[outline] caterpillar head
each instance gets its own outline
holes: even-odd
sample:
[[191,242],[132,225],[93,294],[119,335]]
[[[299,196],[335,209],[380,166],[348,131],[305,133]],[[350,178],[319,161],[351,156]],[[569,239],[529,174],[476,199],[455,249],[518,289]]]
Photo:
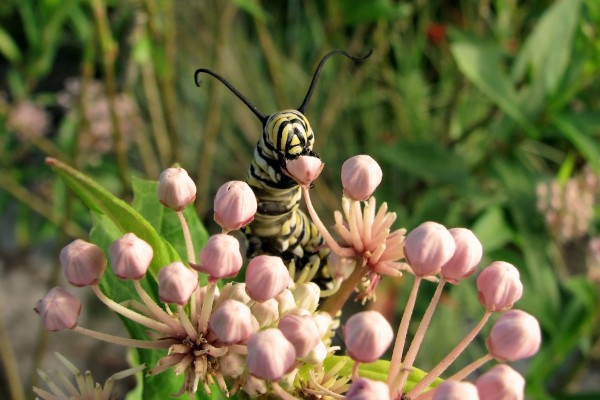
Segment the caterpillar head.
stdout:
[[306,95],[303,102],[297,110],[286,110],[267,115],[258,110],[255,106],[230,83],[219,75],[208,69],[198,69],[195,73],[196,86],[200,86],[199,74],[206,73],[218,79],[240,99],[259,118],[268,137],[266,145],[281,155],[283,159],[294,159],[301,155],[313,154],[312,149],[314,141],[314,134],[307,119],[304,115],[307,106],[311,98],[323,65],[328,58],[335,54],[341,54],[356,62],[362,62],[371,55],[372,51],[362,57],[355,57],[342,50],[337,49],[329,52],[319,62]]
[[271,115],[267,119],[264,125],[265,139],[268,143],[267,144],[285,160],[291,160],[303,155],[311,155],[314,142],[314,135],[308,119],[300,112],[296,110],[284,110]]

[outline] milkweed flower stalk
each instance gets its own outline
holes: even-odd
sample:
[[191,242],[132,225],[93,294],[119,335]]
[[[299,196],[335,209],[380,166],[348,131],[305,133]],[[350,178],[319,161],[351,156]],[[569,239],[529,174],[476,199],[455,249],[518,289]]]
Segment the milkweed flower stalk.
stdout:
[[[322,161],[311,155],[288,161],[285,171],[300,184],[309,213],[330,251],[328,267],[334,282],[323,290],[316,283],[297,278],[278,254],[263,254],[244,261],[235,232],[251,222],[257,210],[257,200],[246,182],[229,181],[216,192],[213,217],[222,230],[210,236],[198,254],[194,250],[194,239],[183,211],[195,201],[196,188],[183,168],[170,168],[161,174],[157,194],[160,203],[177,214],[186,248],[184,259],[172,259],[155,272],[150,268],[159,250],[133,232],[126,232],[105,248],[77,239],[62,250],[60,261],[69,284],[89,288],[107,307],[144,328],[145,336],[132,338],[109,335],[78,325],[83,307],[79,299],[61,288],[54,288],[35,306],[45,328],[51,331],[71,330],[103,341],[159,353],[158,361],[145,371],[148,376],[171,373],[185,377],[177,395],[220,389],[227,397],[243,391],[246,396],[274,395],[284,399],[393,399],[460,398],[487,398],[481,395],[518,372],[502,370],[475,384],[462,382],[472,371],[493,360],[503,364],[533,356],[540,346],[541,332],[535,317],[512,308],[524,292],[516,266],[498,260],[482,270],[475,280],[483,312],[480,320],[439,364],[416,380],[411,372],[445,285],[461,285],[475,275],[484,251],[475,234],[466,228],[447,228],[431,220],[409,231],[392,227],[397,219],[384,202],[378,207],[373,193],[384,178],[380,167],[369,155],[350,158],[341,169],[343,192],[340,211],[334,211],[333,234],[326,229],[311,203],[310,189],[324,167]],[[397,329],[381,313],[369,310],[356,313],[341,323],[342,306],[355,294],[362,302],[375,301],[375,290],[380,280],[413,277],[413,285]],[[493,315],[498,315],[486,341],[488,353],[447,379],[450,383],[432,389],[449,366],[460,356]],[[116,302],[99,288],[106,274],[112,274],[135,289],[132,299]],[[416,325],[412,315],[421,284],[437,284],[427,309]],[[373,362],[380,362],[388,350],[391,354],[385,378],[376,381],[365,372]],[[346,357],[332,341],[339,329]],[[410,324],[418,327],[410,344],[406,344]],[[148,289],[147,280],[157,282],[156,294]]]

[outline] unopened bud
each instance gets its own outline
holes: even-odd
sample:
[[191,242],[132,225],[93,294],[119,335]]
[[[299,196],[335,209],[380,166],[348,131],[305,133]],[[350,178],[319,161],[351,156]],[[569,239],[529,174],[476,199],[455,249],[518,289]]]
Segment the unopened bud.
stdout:
[[432,276],[440,272],[442,266],[451,259],[455,251],[456,245],[453,237],[447,229],[441,224],[429,221],[423,223],[413,230],[406,236],[404,244],[406,257],[416,277],[423,277]]
[[339,280],[345,280],[351,275],[354,270],[356,266],[356,259],[352,257],[342,257],[335,253],[331,253],[328,258],[328,268],[333,278]]
[[294,346],[288,341],[280,330],[275,328],[270,328],[256,333],[251,336],[247,343],[248,352],[246,361],[248,370],[253,376],[264,379],[277,381],[292,369],[294,365],[296,356]]
[[434,389],[433,400],[479,400],[479,397],[477,389],[474,385],[468,382],[462,382],[449,380],[443,382]]
[[286,162],[286,169],[289,175],[301,186],[309,186],[320,174],[324,167],[324,163],[316,156],[308,156],[302,155],[295,159]]
[[290,282],[290,278],[288,270],[280,257],[265,255],[260,255],[252,259],[248,264],[245,277],[246,289],[249,296],[254,300],[260,302],[275,298],[287,288]]
[[357,155],[345,161],[342,166],[341,175],[342,184],[344,189],[344,194],[351,199],[358,201],[365,201],[371,196],[382,180],[382,171],[378,163],[371,157],[367,155]]
[[162,302],[171,303],[182,305],[186,304],[192,294],[196,289],[198,285],[198,278],[197,274],[189,269],[183,263],[176,261],[160,269],[158,275],[159,297]]
[[244,304],[248,304],[252,300],[246,292],[245,286],[245,282],[237,282],[233,283],[229,283],[224,286],[221,291],[220,301],[223,301],[229,299],[238,301]]
[[251,375],[246,378],[243,386],[243,390],[252,398],[256,398],[261,395],[266,393],[268,389],[266,383],[263,379],[259,379]]
[[298,315],[292,313],[282,318],[279,322],[278,327],[284,335],[293,345],[296,351],[296,357],[305,357],[320,341],[320,335],[315,322],[310,314],[302,315]]
[[345,397],[346,400],[390,400],[389,389],[386,383],[365,378],[357,378],[351,385]]
[[455,284],[473,274],[481,260],[483,251],[481,243],[473,233],[472,231],[464,228],[452,228],[448,230],[454,239],[456,247],[452,258],[443,265],[440,273],[443,278],[449,282]]
[[378,312],[374,311],[362,311],[349,318],[343,328],[344,341],[349,355],[354,360],[367,363],[376,361],[383,355],[389,346],[393,338],[393,331],[391,326],[387,320]]
[[280,318],[278,307],[278,302],[274,299],[270,299],[262,302],[257,302],[253,304],[251,308],[252,314],[256,319],[260,327],[264,328],[272,325]]
[[133,233],[128,233],[113,242],[109,248],[109,254],[111,261],[112,269],[119,278],[124,279],[128,279],[139,280],[144,276],[148,268],[153,257],[153,250],[151,246],[143,240],[139,238]]
[[276,297],[277,302],[279,307],[279,316],[283,316],[294,310],[297,306],[294,297],[292,293],[289,289],[285,289],[280,295]]
[[309,364],[322,365],[328,354],[327,346],[320,340],[314,348],[305,356],[300,358],[302,361]]
[[500,361],[515,361],[533,356],[538,351],[541,344],[541,331],[539,323],[535,317],[521,310],[511,310],[502,314],[492,327],[486,343],[490,353],[495,358]]
[[217,192],[214,201],[214,219],[224,230],[229,231],[237,230],[247,225],[252,221],[257,210],[257,202],[255,194],[246,182],[238,181],[230,181],[221,186]]
[[213,332],[221,342],[228,344],[245,342],[253,332],[252,325],[252,315],[249,307],[239,301],[233,300],[225,300],[216,310],[212,312],[209,322],[209,326]]
[[292,291],[296,302],[297,307],[303,309],[307,310],[311,313],[315,311],[319,304],[320,294],[321,292],[319,286],[313,282],[308,282],[301,284],[297,285]]
[[58,286],[52,289],[39,301],[34,309],[41,317],[44,328],[49,331],[57,331],[74,328],[77,324],[77,320],[81,310],[81,304],[78,298]]
[[79,287],[92,285],[96,285],[99,281],[107,265],[107,261],[101,249],[97,246],[80,239],[76,239],[68,245],[63,248],[60,253],[60,262],[62,266],[64,274],[70,284]]
[[475,384],[481,399],[490,400],[524,400],[525,379],[519,373],[509,366],[505,364],[498,364],[476,379]]
[[230,352],[224,356],[219,358],[219,369],[222,374],[229,377],[236,378],[244,373],[245,367],[245,359],[242,355],[235,353]]
[[199,255],[199,264],[190,264],[194,269],[209,275],[211,280],[216,280],[222,278],[227,278],[236,276],[239,272],[243,264],[243,259],[240,250],[239,242],[235,237],[225,234],[217,234],[210,236],[205,246],[201,251]]
[[190,204],[194,202],[197,190],[195,184],[184,168],[174,167],[165,169],[160,175],[157,193],[159,200],[163,205],[176,211],[180,211]]
[[478,291],[479,301],[487,310],[492,312],[509,310],[516,301],[520,299],[523,291],[523,286],[520,280],[520,274],[516,267],[506,262],[500,261],[496,261],[491,264],[482,271],[479,275],[476,282]]

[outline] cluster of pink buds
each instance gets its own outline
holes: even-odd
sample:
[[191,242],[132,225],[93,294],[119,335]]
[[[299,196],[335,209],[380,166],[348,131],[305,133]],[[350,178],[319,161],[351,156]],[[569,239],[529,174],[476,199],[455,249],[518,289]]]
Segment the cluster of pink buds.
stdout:
[[[301,156],[287,163],[285,170],[302,188],[308,210],[331,252],[327,265],[335,282],[322,291],[317,284],[290,278],[294,274],[278,255],[260,255],[248,260],[243,281],[237,278],[244,265],[239,243],[231,233],[252,222],[258,206],[253,190],[244,182],[231,181],[219,188],[214,201],[214,218],[222,232],[212,235],[197,256],[194,252],[192,238],[182,210],[195,201],[196,187],[183,168],[170,168],[161,174],[158,190],[159,201],[179,216],[187,251],[187,260],[163,265],[154,278],[158,284],[158,298],[153,298],[143,284],[154,256],[152,247],[133,233],[125,233],[105,251],[93,244],[78,239],[64,248],[59,257],[67,280],[76,287],[89,286],[99,299],[113,311],[148,329],[147,338],[133,339],[107,335],[77,325],[82,306],[78,299],[61,288],[53,288],[35,307],[48,331],[69,329],[110,343],[165,352],[147,372],[150,376],[170,371],[185,378],[179,393],[193,395],[200,388],[209,394],[214,384],[227,396],[240,391],[251,397],[274,394],[283,399],[308,398],[328,398],[356,400],[385,399],[523,399],[524,378],[506,364],[533,356],[540,346],[541,332],[537,320],[526,312],[512,309],[524,291],[517,268],[504,261],[493,262],[479,273],[475,281],[483,311],[481,319],[455,348],[417,382],[407,385],[420,347],[446,283],[458,285],[476,273],[484,251],[475,234],[466,228],[447,228],[437,222],[425,222],[408,233],[405,229],[391,229],[397,217],[384,202],[377,210],[374,192],[383,179],[381,168],[369,155],[352,157],[342,166],[342,212],[335,211],[334,237],[324,226],[311,203],[309,190],[324,166],[317,157]],[[355,291],[361,301],[371,300],[380,279],[398,278],[404,273],[415,278],[397,331],[379,311],[362,311],[348,318],[340,327],[347,357],[333,358],[339,347],[331,345],[342,307]],[[440,377],[481,331],[492,315],[498,315],[486,341],[488,352],[432,389]],[[119,279],[131,281],[137,296],[119,304],[105,295],[99,286],[108,264]],[[420,285],[425,281],[438,283],[409,346],[405,346]],[[368,364],[379,360],[391,348],[392,354],[386,378],[376,380],[360,371]],[[463,380],[491,359],[500,363],[471,383]]]
[[[103,250],[94,244],[78,239],[64,248],[59,256],[68,283],[78,287],[89,286],[101,301],[117,313],[148,328],[148,340],[139,340],[113,336],[87,329],[77,324],[82,305],[78,298],[59,287],[53,289],[35,306],[47,330],[54,331],[69,329],[105,341],[132,347],[151,349],[164,349],[168,352],[146,373],[152,375],[171,370],[186,377],[179,394],[194,393],[200,385],[206,393],[214,383],[227,395],[242,390],[253,397],[271,390],[289,396],[279,382],[289,390],[300,365],[320,364],[331,351],[330,343],[332,320],[328,315],[316,312],[321,289],[314,283],[296,284],[291,281],[288,269],[280,257],[263,255],[254,258],[247,264],[245,281],[220,285],[222,279],[236,277],[244,264],[238,240],[227,232],[239,229],[252,221],[257,206],[255,195],[246,183],[234,181],[221,186],[215,198],[215,221],[222,226],[222,232],[211,236],[196,260],[192,249],[188,262],[176,261],[162,267],[157,274],[159,303],[154,300],[141,283],[153,258],[153,247],[132,233],[127,233],[113,242],[108,249],[108,260]],[[182,211],[195,200],[195,185],[182,168],[170,168],[161,174],[157,195],[161,203],[177,212],[181,219],[187,246],[192,248]],[[132,282],[139,297],[125,303],[117,303],[106,296],[98,286],[109,262],[116,277]],[[206,277],[207,285],[200,285],[202,275]]]
[[[342,212],[335,212],[337,241],[322,224],[311,203],[309,189],[312,181],[305,178],[318,175],[322,167],[316,162],[297,163],[308,171],[295,166],[292,176],[298,176],[297,181],[302,187],[308,210],[332,252],[329,262],[333,277],[340,281],[321,309],[335,315],[354,290],[363,290],[358,298],[367,299],[373,297],[373,292],[382,275],[397,277],[407,272],[414,276],[414,283],[397,331],[387,380],[384,391],[380,382],[372,382],[358,375],[358,363],[376,361],[387,350],[393,338],[393,332],[388,322],[376,312],[365,312],[352,316],[343,328],[344,338],[348,354],[355,362],[352,376],[353,382],[346,398],[411,399],[420,398],[452,399],[523,398],[524,385],[510,385],[510,379],[525,382],[516,371],[503,364],[486,373],[474,384],[461,381],[491,358],[503,363],[531,357],[538,351],[541,341],[541,332],[538,321],[524,311],[512,310],[513,304],[521,297],[523,289],[518,270],[511,264],[500,261],[493,262],[479,274],[476,281],[480,302],[485,310],[482,318],[450,353],[419,382],[410,389],[405,389],[407,380],[445,284],[458,284],[475,273],[483,254],[482,244],[470,230],[463,228],[447,228],[435,222],[425,222],[406,235],[404,229],[390,230],[397,215],[387,212],[387,206],[384,202],[377,212],[373,193],[382,180],[382,172],[376,161],[364,154],[347,160],[342,167],[342,183],[344,190],[342,201]],[[451,377],[436,390],[427,391],[429,387],[467,347],[494,313],[500,313],[487,340],[488,353]],[[405,342],[420,284],[423,280],[437,282],[437,288],[409,346],[405,352]],[[497,392],[495,397],[489,397],[493,386]]]

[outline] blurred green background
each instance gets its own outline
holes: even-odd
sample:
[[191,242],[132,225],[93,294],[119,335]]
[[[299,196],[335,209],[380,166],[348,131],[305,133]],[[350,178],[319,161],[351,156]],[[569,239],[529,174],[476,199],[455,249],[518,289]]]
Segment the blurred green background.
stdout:
[[[345,158],[367,152],[382,165],[385,179],[375,195],[398,214],[397,227],[413,228],[425,220],[472,228],[485,246],[483,266],[496,259],[511,262],[520,269],[526,292],[517,306],[539,317],[545,338],[537,357],[515,366],[528,377],[527,395],[533,399],[596,399],[600,397],[600,324],[599,317],[600,253],[598,199],[600,158],[600,2],[596,0],[461,0],[370,1],[146,0],[6,0],[0,4],[0,281],[6,285],[31,254],[41,253],[48,271],[34,283],[41,291],[57,282],[57,250],[75,237],[87,237],[90,215],[44,163],[45,156],[57,157],[94,177],[114,193],[128,200],[132,175],[156,180],[161,170],[178,161],[198,183],[197,211],[211,229],[213,193],[226,180],[243,179],[261,128],[254,115],[219,82],[206,75],[198,88],[192,79],[195,68],[210,68],[225,77],[265,113],[300,106],[319,58],[336,47],[360,56],[373,49],[372,57],[359,66],[341,56],[327,62],[307,113],[316,135],[315,149],[327,166],[312,192],[323,220],[331,223],[342,193],[338,173]],[[447,289],[415,365],[426,370],[436,364],[482,314],[473,283]],[[38,297],[33,295],[25,305],[5,296],[0,298],[5,325],[0,334],[4,390],[9,398],[19,391],[14,358],[21,359],[15,340],[20,334],[11,321],[32,308]],[[411,279],[381,283],[376,307],[397,321]],[[26,387],[45,350],[43,333],[27,347],[33,360],[18,371]],[[483,354],[485,344],[482,338],[453,366],[452,371]],[[422,314],[434,285],[426,284],[415,314]],[[40,330],[36,319],[30,327],[18,329]]]

